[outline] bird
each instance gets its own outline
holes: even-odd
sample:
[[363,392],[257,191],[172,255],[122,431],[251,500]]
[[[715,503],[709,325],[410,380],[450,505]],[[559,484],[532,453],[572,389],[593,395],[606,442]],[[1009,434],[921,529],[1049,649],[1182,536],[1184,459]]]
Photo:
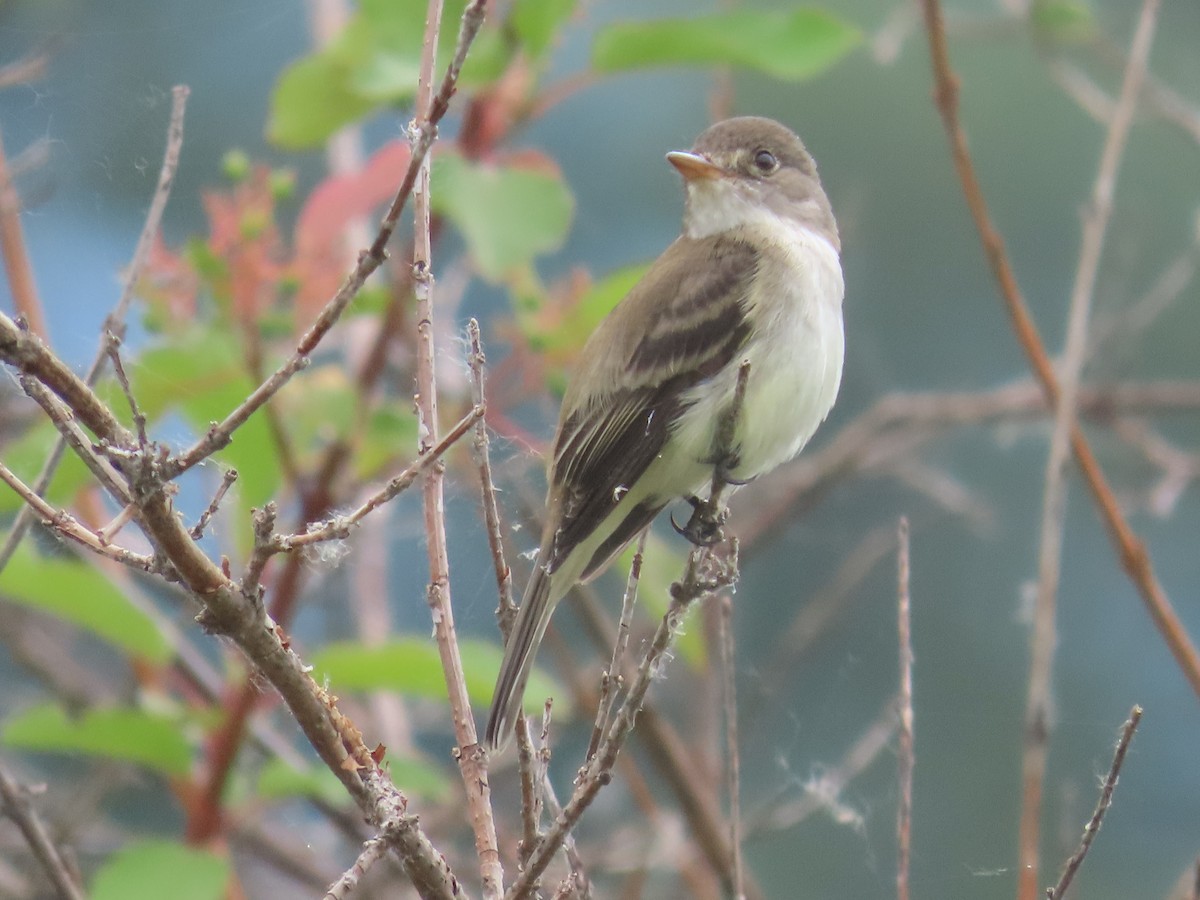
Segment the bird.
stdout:
[[[838,394],[844,361],[843,284],[839,230],[814,162],[801,139],[782,123],[764,117],[736,117],[713,124],[698,136],[690,150],[669,152],[665,158],[683,177],[686,198],[681,233],[586,340],[564,395],[550,457],[545,518],[536,561],[507,641],[485,731],[486,744],[494,751],[503,749],[514,729],[535,655],[556,605],[576,584],[593,578],[670,503],[687,498],[696,506],[717,475],[731,486],[747,483],[797,456],[830,412]],[[744,390],[731,447],[716,448],[718,423],[729,413],[744,365]]]

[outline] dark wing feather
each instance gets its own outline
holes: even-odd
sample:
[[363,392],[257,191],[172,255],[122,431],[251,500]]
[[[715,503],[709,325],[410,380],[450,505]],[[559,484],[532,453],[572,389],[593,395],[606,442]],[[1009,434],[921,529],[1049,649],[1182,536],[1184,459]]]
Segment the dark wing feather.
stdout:
[[[594,394],[597,384],[572,384],[572,393],[594,393],[584,403],[563,405],[576,410],[560,423],[555,443],[550,492],[559,500],[550,545],[543,560],[551,573],[609,515],[625,490],[639,478],[662,449],[676,420],[685,410],[681,394],[726,367],[744,344],[749,332],[744,305],[758,261],[758,253],[750,244],[725,235],[698,240],[682,238],[667,251],[600,327],[636,336],[625,347],[612,347],[612,357],[574,376],[608,386],[606,392]],[[660,503],[639,503],[588,565],[585,578],[642,528],[673,498],[663,497]],[[697,264],[696,250],[703,254],[704,264]]]

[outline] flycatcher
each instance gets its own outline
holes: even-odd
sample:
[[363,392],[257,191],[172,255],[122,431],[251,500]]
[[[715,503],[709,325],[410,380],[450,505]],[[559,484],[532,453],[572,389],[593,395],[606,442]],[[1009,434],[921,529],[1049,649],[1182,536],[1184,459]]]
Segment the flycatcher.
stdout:
[[[700,495],[710,487],[716,466],[723,481],[734,484],[750,481],[796,456],[828,414],[838,393],[843,363],[842,278],[838,229],[813,160],[796,134],[771,119],[748,117],[725,120],[702,132],[691,150],[666,154],[685,181],[686,203],[682,233],[587,340],[562,404],[550,466],[546,515],[538,557],[505,650],[486,729],[486,740],[493,749],[506,744],[518,715],[535,654],[556,604],[575,584],[592,578],[671,502]],[[717,449],[717,426],[730,408],[743,361],[750,363],[732,447]]]

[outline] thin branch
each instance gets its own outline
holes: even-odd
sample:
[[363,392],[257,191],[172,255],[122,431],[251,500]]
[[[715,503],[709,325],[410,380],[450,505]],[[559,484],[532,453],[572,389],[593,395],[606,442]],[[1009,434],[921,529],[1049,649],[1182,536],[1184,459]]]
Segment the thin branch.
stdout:
[[[402,866],[423,897],[451,898],[461,896],[460,886],[444,857],[436,851],[407,810],[408,800],[381,774],[358,729],[341,714],[331,697],[313,681],[310,670],[292,649],[286,635],[266,613],[256,595],[245,596],[224,570],[201,551],[173,509],[169,489],[152,467],[135,466],[131,476],[136,483],[139,523],[159,554],[173,567],[173,573],[204,608],[198,620],[203,628],[230,638],[283,698],[312,747],[345,787],[350,795],[397,849]],[[135,440],[90,388],[35,337],[0,312],[0,359],[51,388],[92,433],[112,447],[129,446]]]
[[[753,555],[762,537],[777,529],[780,523],[813,503],[815,497],[852,476],[861,472],[887,471],[948,427],[978,426],[1045,416],[1048,410],[1045,394],[1034,381],[1025,380],[978,392],[928,392],[887,394],[836,433],[828,443],[807,452],[772,477],[769,489],[753,484],[743,489],[734,504],[753,505],[755,516],[739,519],[738,531],[747,555]],[[1080,389],[1080,412],[1101,423],[1110,424],[1115,414],[1128,410],[1142,414],[1200,410],[1200,383],[1160,382],[1090,385]]]
[[[733,891],[732,849],[728,844],[727,818],[719,805],[716,788],[696,764],[694,749],[671,723],[657,712],[653,704],[646,700],[638,717],[637,735],[641,746],[657,770],[656,781],[664,784],[674,795],[681,814],[703,858],[725,892]],[[615,625],[602,611],[595,590],[589,585],[578,585],[570,604],[580,613],[589,636],[599,652],[609,652]],[[764,895],[749,872],[744,874],[744,889],[750,900],[758,900]],[[577,677],[571,680],[578,706],[590,706],[596,701],[584,693]],[[657,818],[652,797],[643,795],[646,816],[652,821]],[[684,876],[706,882],[698,867],[690,867]],[[636,671],[628,666],[622,678],[630,683],[636,678]],[[637,757],[624,756],[627,765],[633,767]],[[696,889],[698,896],[708,892]]]
[[[155,191],[130,264],[125,273],[122,293],[116,305],[105,321],[100,345],[84,378],[84,383],[89,387],[95,385],[108,358],[109,334],[123,336],[125,318],[133,296],[134,287],[139,279],[160,224],[171,191],[183,143],[183,126],[188,90],[184,85],[172,89],[172,106],[163,161]],[[6,566],[26,532],[31,515],[23,508],[19,512],[0,552],[0,572]],[[33,486],[37,495],[44,495],[65,451],[66,443],[60,438],[51,450]]]
[[726,729],[726,768],[729,803],[729,837],[732,853],[733,895],[736,900],[745,900],[742,848],[742,829],[740,787],[740,762],[736,689],[735,647],[732,618],[733,614],[732,597],[727,594],[721,597],[719,627],[721,664],[723,673],[724,714]]
[[1140,706],[1134,706],[1128,719],[1123,726],[1109,771],[1102,785],[1101,794],[1096,807],[1089,821],[1085,826],[1080,846],[1069,860],[1056,886],[1046,889],[1045,895],[1048,900],[1061,900],[1085,858],[1101,826],[1104,817],[1110,805],[1122,765],[1135,732],[1141,720],[1142,710]]
[[485,411],[482,406],[475,406],[433,446],[422,452],[418,459],[400,473],[389,480],[385,486],[370,496],[351,512],[345,515],[332,517],[324,522],[314,524],[304,533],[272,536],[268,546],[269,553],[289,552],[324,541],[350,538],[354,528],[369,514],[396,497],[429,471],[443,465],[443,455],[467,434],[478,421],[482,420]]
[[[472,455],[480,473],[481,498],[489,544],[496,576],[499,598],[497,614],[505,640],[517,609],[513,597],[512,574],[505,558],[496,486],[493,479],[486,422],[482,416],[476,421]],[[472,399],[477,408],[485,406],[485,378],[486,358],[483,352],[478,321],[472,317],[467,324],[470,347],[469,363],[472,383]]]
[[909,526],[907,517],[901,517],[897,531],[897,590],[900,685],[898,700],[899,721],[898,736],[898,772],[899,798],[897,814],[897,900],[909,900],[909,888],[914,766],[913,655],[911,633],[910,565]]
[[4,464],[0,462],[0,480],[9,486],[39,517],[44,524],[93,552],[143,572],[151,571],[154,566],[153,558],[129,550],[103,540],[65,511],[55,509],[26,485]]
[[[591,883],[588,877],[573,834],[568,832],[563,844],[563,848],[574,879],[577,896],[582,900],[588,900],[591,896]],[[541,797],[551,816],[556,818],[562,814],[562,806],[556,795],[546,765],[540,767]],[[543,748],[547,751],[543,755],[548,757],[548,749],[543,742]]]
[[1030,672],[1025,717],[1025,742],[1022,764],[1022,810],[1018,840],[1019,867],[1018,897],[1033,900],[1038,892],[1039,841],[1043,791],[1050,726],[1051,685],[1054,651],[1057,643],[1056,600],[1059,585],[1067,491],[1065,472],[1071,430],[1077,427],[1076,407],[1082,369],[1086,357],[1091,303],[1113,202],[1117,175],[1148,60],[1158,9],[1158,0],[1144,0],[1117,104],[1109,126],[1084,223],[1078,266],[1071,295],[1063,360],[1058,370],[1058,397],[1046,468],[1040,527],[1038,586],[1031,635]]
[[141,411],[132,390],[120,356],[121,339],[111,332],[107,332],[107,338],[106,351],[110,358],[112,363],[114,374],[130,408],[132,417],[138,438],[138,446],[144,453],[149,445],[146,429],[147,421],[145,416]]
[[[444,510],[443,466],[433,464],[422,473],[426,544],[430,576],[427,596],[450,705],[456,744],[455,753],[466,793],[467,814],[474,834],[483,895],[488,900],[498,900],[503,894],[503,875],[490,799],[486,751],[478,742],[454,622]],[[428,154],[424,154],[414,187],[414,231],[412,267],[417,318],[417,405],[419,425],[419,451],[426,456],[439,438],[438,401],[435,360],[431,222],[430,169]],[[415,145],[434,123],[433,73],[442,13],[442,0],[428,0],[413,136]],[[462,63],[457,57],[450,65],[453,72]]]
[[[505,557],[497,491],[493,478],[486,421],[482,416],[476,419],[472,455],[479,472],[481,497],[487,534],[498,590],[497,620],[504,642],[508,639],[517,611],[513,596],[512,574]],[[518,716],[516,726],[517,761],[521,793],[522,838],[517,853],[523,864],[539,839],[543,793],[538,788],[537,770],[543,766],[540,752],[536,756],[525,716]],[[483,350],[478,320],[471,318],[467,324],[470,349],[468,360],[471,376],[472,399],[478,409],[484,406],[486,357]],[[547,704],[543,731],[548,729],[550,709]]]
[[408,168],[369,248],[361,252],[356,265],[301,339],[291,357],[220,423],[212,426],[205,435],[190,448],[172,461],[167,474],[173,479],[229,444],[233,433],[286,384],[295,374],[308,366],[309,356],[337,321],[361,289],[366,280],[388,257],[387,246],[437,135],[437,126],[448,110],[450,100],[456,90],[458,77],[471,45],[484,21],[487,0],[473,0],[464,11],[454,55],[437,92],[414,128],[412,148]]
[[324,894],[325,900],[345,900],[358,885],[361,880],[374,865],[387,854],[389,848],[386,841],[380,838],[374,838],[364,843],[363,849],[355,861]]
[[[935,86],[935,103],[941,115],[966,200],[1019,341],[1048,401],[1056,408],[1060,389],[1056,375],[1005,252],[1003,241],[992,222],[968,149],[966,136],[958,119],[958,83],[950,65],[942,12],[938,0],[923,0]],[[1083,431],[1076,422],[1070,433],[1072,451],[1105,523],[1121,565],[1139,593],[1151,617],[1195,693],[1200,697],[1200,657],[1156,576],[1146,546],[1128,524]]]
[[734,538],[729,545],[729,555],[723,560],[707,549],[695,548],[691,553],[682,579],[671,587],[672,598],[666,614],[659,625],[623,703],[595,755],[584,767],[572,796],[543,838],[526,867],[504,897],[509,900],[527,897],[568,834],[605,784],[611,780],[612,768],[636,721],[650,683],[661,669],[680,630],[685,614],[694,602],[728,587],[737,579],[737,542]]
[[648,529],[644,529],[639,537],[623,596],[621,611],[609,666],[602,676],[600,693],[595,720],[585,759],[594,757],[601,740],[610,725],[612,713],[623,678],[624,657],[628,643],[643,562],[644,552]]
[[224,472],[221,485],[217,489],[211,501],[189,533],[193,539],[198,541],[202,538],[205,528],[216,514],[223,499],[229,489],[239,477],[238,470],[230,468]]
[[[123,506],[127,506],[133,501],[126,478],[112,466],[110,462],[95,452],[90,438],[80,428],[70,408],[39,380],[31,375],[23,373],[19,378],[19,382],[28,395],[40,406],[59,431],[61,439],[76,453],[103,487]],[[107,444],[104,449],[112,449]]]
[[48,337],[42,303],[39,297],[21,223],[22,202],[14,184],[1,137],[0,138],[0,247],[15,311],[23,317],[33,331],[43,338]]
[[0,766],[0,812],[9,817],[16,824],[40,865],[52,882],[59,896],[65,900],[85,900],[86,894],[79,880],[78,873],[73,871],[59,852],[28,796],[29,791],[12,779],[4,768]]

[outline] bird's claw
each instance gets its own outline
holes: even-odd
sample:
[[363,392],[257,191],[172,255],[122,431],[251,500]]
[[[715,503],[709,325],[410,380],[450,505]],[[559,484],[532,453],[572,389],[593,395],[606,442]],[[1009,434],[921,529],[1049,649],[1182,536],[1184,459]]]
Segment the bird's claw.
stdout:
[[672,513],[669,518],[674,530],[693,544],[700,547],[712,547],[725,539],[723,527],[728,515],[726,508],[715,509],[709,502],[694,496],[685,498],[693,508],[693,513],[685,525],[679,525]]

